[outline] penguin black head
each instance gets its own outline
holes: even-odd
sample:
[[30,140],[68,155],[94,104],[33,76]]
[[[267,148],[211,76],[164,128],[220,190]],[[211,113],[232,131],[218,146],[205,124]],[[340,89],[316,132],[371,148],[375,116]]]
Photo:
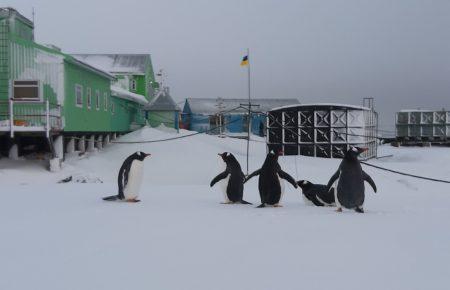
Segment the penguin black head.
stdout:
[[147,157],[152,155],[150,154],[149,154],[139,151],[137,151],[137,152],[132,155],[134,155],[134,159],[136,159],[142,161]]
[[278,158],[281,152],[283,151],[279,151],[277,152],[273,150],[271,150],[267,155],[264,163],[266,166],[276,164],[278,163]]
[[217,155],[221,156],[222,160],[226,163],[228,163],[228,162],[236,160],[236,159],[232,153],[226,152],[222,152],[224,153],[220,153]]
[[346,159],[353,159],[351,160],[357,159],[358,156],[362,153],[368,150],[368,148],[364,148],[351,146],[349,150],[346,153],[344,157]]
[[301,180],[297,181],[298,186],[299,186],[303,189],[305,189],[311,186],[312,184],[312,183],[306,180]]

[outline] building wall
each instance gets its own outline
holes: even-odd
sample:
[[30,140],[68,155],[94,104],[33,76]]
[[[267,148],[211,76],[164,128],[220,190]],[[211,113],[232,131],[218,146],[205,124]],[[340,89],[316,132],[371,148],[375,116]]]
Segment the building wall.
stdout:
[[136,82],[136,90],[131,90],[131,86],[130,88],[130,92],[131,91],[134,93],[142,95],[146,97],[147,97],[146,80],[144,75],[133,75],[131,78],[131,80],[135,80]]
[[5,19],[0,19],[0,101],[8,100],[9,90],[9,65],[10,65],[9,61],[10,57],[9,44],[9,39],[10,39],[8,31],[9,31],[9,23],[7,18],[3,18]]
[[157,127],[162,124],[167,127],[177,129],[179,129],[178,118],[179,120],[179,112],[175,111],[152,111],[148,112],[148,119],[150,126],[155,127]]
[[127,132],[132,131],[145,125],[145,117],[142,106],[136,103],[126,100],[118,98],[113,96],[112,101],[114,104],[114,112],[111,118],[111,131],[118,132]]
[[[65,70],[65,97],[64,106],[65,126],[64,131],[87,132],[113,131],[111,123],[112,118],[111,105],[112,104],[110,88],[110,80],[95,73],[86,70],[74,64],[66,62],[64,66]],[[76,102],[75,91],[76,85],[81,85],[82,89],[82,106],[77,106]],[[91,91],[92,100],[91,109],[87,105],[87,91],[89,87]],[[98,90],[100,94],[100,106],[98,111],[96,107],[96,91]]]

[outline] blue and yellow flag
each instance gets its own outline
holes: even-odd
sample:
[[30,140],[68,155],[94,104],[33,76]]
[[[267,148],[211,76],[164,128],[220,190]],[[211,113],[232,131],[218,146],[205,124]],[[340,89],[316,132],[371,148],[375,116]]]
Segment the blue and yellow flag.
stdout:
[[244,56],[242,60],[240,65],[243,66],[247,66],[249,63],[248,55]]

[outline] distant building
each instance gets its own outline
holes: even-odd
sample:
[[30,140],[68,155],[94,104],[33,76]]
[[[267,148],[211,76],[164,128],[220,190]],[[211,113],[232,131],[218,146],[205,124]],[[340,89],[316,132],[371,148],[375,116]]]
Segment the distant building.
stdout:
[[158,88],[158,84],[155,79],[151,58],[150,54],[73,54],[74,57],[95,67],[108,72],[116,77],[115,85],[133,93],[143,95],[149,102],[154,96],[154,91]]
[[[147,114],[146,113],[147,120],[152,127],[156,127],[163,124],[167,127],[178,129],[179,125],[179,114],[180,110],[176,105],[169,93],[169,89],[156,81],[154,73],[150,54],[74,54],[76,58],[88,63],[93,66],[108,72],[116,77],[113,87],[132,92],[132,93],[144,96],[148,102],[145,106]],[[117,90],[111,90],[114,96]]]
[[164,87],[158,91],[154,99],[148,104],[144,108],[148,114],[147,118],[150,126],[157,127],[161,125],[178,130],[179,128],[180,113],[180,109],[171,97],[168,87]]
[[[182,115],[182,121],[183,127],[190,130],[202,132],[207,131],[211,134],[222,134],[238,136],[245,136],[248,129],[247,124],[248,112],[248,108],[244,107],[248,104],[248,99],[204,98],[188,98],[185,102]],[[251,132],[256,135],[264,136],[266,121],[265,113],[276,107],[299,104],[298,99],[251,99],[252,109],[251,118],[250,122],[251,126]],[[216,130],[208,131],[215,128]],[[223,128],[219,128],[222,124]]]
[[405,144],[419,144],[423,142],[440,143],[450,143],[450,111],[443,110],[403,110],[396,113],[396,136],[397,140]]

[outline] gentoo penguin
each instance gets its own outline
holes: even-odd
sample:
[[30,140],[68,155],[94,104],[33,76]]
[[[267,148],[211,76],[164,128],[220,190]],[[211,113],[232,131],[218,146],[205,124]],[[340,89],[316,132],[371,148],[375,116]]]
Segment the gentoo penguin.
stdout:
[[338,212],[342,211],[342,207],[349,209],[353,209],[357,212],[362,213],[364,212],[363,206],[365,197],[364,190],[365,192],[364,181],[367,181],[376,193],[377,190],[376,185],[370,176],[362,170],[358,157],[362,153],[368,150],[367,148],[351,147],[346,153],[336,173],[330,179],[327,186],[327,190],[330,190],[333,184],[336,183],[334,191],[335,200]]
[[297,182],[298,186],[302,189],[302,196],[306,204],[310,205],[323,206],[335,206],[334,187],[327,191],[327,185],[314,184],[306,180],[301,180]]
[[227,152],[221,153],[223,154],[218,154],[221,158],[226,167],[224,171],[218,175],[211,181],[210,186],[211,187],[220,180],[222,184],[222,188],[225,200],[224,204],[231,204],[236,203],[247,204],[251,204],[243,199],[243,193],[244,183],[245,177],[242,171],[239,163],[233,154]]
[[145,158],[151,155],[139,151],[126,158],[121,167],[119,171],[118,178],[118,195],[110,196],[102,199],[108,201],[123,200],[129,202],[140,202],[137,198],[139,194],[140,187],[142,182],[143,170],[143,162]]
[[294,179],[288,174],[282,170],[278,162],[278,158],[279,154],[277,154],[272,150],[267,155],[262,167],[251,174],[245,179],[245,183],[254,176],[259,175],[258,186],[260,194],[261,201],[261,205],[258,206],[258,208],[269,206],[279,207],[282,196],[284,193],[284,185],[281,179],[285,179],[290,183],[296,188],[298,187]]

